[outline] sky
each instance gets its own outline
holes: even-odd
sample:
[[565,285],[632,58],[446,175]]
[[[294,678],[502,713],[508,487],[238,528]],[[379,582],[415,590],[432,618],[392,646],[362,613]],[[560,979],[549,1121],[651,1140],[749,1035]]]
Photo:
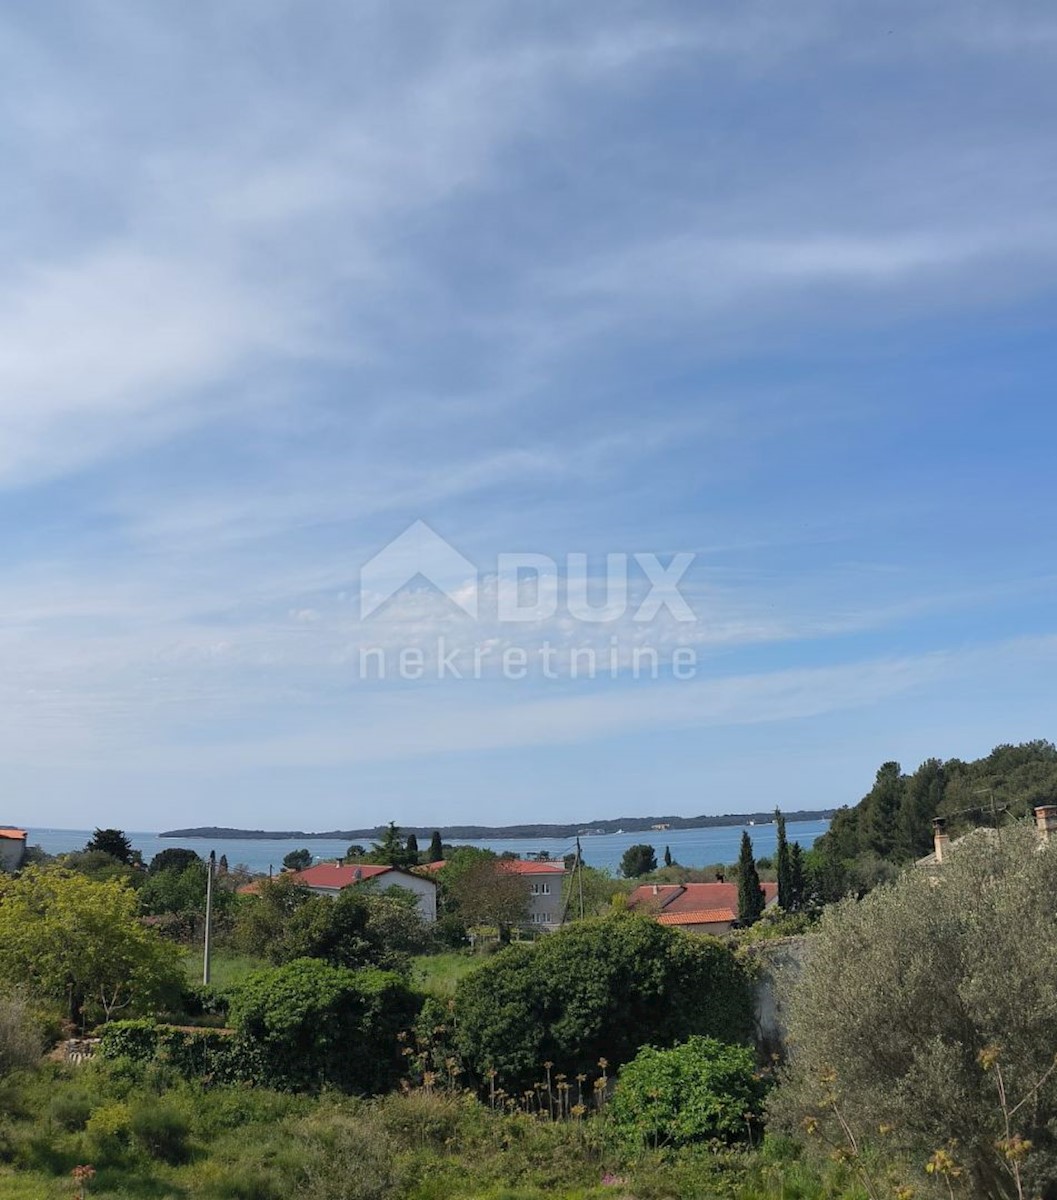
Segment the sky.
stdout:
[[[1053,736],[1057,725],[1057,407],[1054,396],[1057,265],[1057,15],[1050,4],[773,2],[293,2],[86,3],[8,4],[0,16],[0,699],[0,822],[41,827],[159,829],[195,824],[311,829],[516,822],[827,807],[857,801],[883,761],[979,756],[998,743]],[[367,615],[360,570],[383,554],[394,580],[427,542],[456,554],[438,589],[421,573]],[[484,659],[458,678],[441,663],[452,648]],[[575,579],[595,606],[615,597],[604,621],[583,619]],[[530,620],[506,620],[502,597],[538,602]],[[679,581],[653,593],[644,564]],[[657,670],[633,672],[634,650],[655,655]],[[609,665],[573,673],[573,650]]]

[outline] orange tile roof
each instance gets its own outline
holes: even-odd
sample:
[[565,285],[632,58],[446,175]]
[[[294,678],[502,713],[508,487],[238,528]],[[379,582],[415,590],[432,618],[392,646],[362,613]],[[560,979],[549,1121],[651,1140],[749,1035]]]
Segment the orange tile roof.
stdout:
[[565,874],[564,863],[531,861],[516,859],[500,859],[499,864],[502,869],[522,875],[545,874]]
[[[634,889],[629,898],[629,906],[658,910],[664,913],[695,912],[721,908],[729,908],[736,912],[738,905],[738,891],[736,883],[724,882],[688,883],[680,885],[656,885],[656,894],[652,884],[644,884]],[[777,885],[773,881],[761,884],[767,905],[777,898]]]
[[730,908],[720,908],[696,911],[666,912],[659,914],[656,918],[659,924],[667,926],[685,926],[706,924],[729,923],[735,919],[736,914]]
[[15,840],[25,840],[27,837],[27,831],[11,827],[0,828],[0,837]]

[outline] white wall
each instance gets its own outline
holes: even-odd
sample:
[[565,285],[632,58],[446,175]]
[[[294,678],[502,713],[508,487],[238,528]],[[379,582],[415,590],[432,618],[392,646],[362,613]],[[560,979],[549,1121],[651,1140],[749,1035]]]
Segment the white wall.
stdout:
[[[413,892],[417,895],[419,913],[423,920],[430,924],[437,920],[436,884],[432,881],[413,874],[396,869],[349,886],[365,886],[381,892],[397,887]],[[334,896],[341,889],[313,887],[309,885],[309,890],[318,895]]]

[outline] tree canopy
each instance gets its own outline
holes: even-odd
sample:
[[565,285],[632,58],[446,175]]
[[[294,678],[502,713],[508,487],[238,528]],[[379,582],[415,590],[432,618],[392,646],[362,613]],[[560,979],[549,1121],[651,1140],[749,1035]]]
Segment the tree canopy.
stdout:
[[629,847],[625,851],[621,860],[621,873],[626,878],[635,878],[651,872],[657,870],[657,860],[654,846],[647,844],[637,844]]
[[95,881],[78,873],[54,867],[30,867],[17,878],[0,877],[0,977],[11,983],[29,985],[36,994],[66,1001],[72,1018],[81,1019],[83,1009],[98,1009],[106,1019],[122,1008],[145,1009],[178,985],[181,977],[176,949],[139,921],[137,895],[119,880]]

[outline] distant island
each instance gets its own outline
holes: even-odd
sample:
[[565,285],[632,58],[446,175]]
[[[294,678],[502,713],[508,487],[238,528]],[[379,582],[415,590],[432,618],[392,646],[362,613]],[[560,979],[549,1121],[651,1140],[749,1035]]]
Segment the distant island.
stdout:
[[[666,831],[770,823],[774,817],[774,810],[745,813],[690,817],[668,816],[629,817],[574,824],[526,824],[505,826],[459,825],[438,827],[442,839],[463,839],[467,840],[549,838],[562,839],[619,833],[662,833]],[[166,831],[159,834],[160,838],[183,838],[261,840],[337,840],[378,839],[383,835],[385,825],[371,828],[309,832],[298,830],[267,831],[219,827],[196,827]],[[788,823],[833,819],[836,809],[783,811]],[[401,826],[401,832],[428,838],[434,830],[429,827]]]

